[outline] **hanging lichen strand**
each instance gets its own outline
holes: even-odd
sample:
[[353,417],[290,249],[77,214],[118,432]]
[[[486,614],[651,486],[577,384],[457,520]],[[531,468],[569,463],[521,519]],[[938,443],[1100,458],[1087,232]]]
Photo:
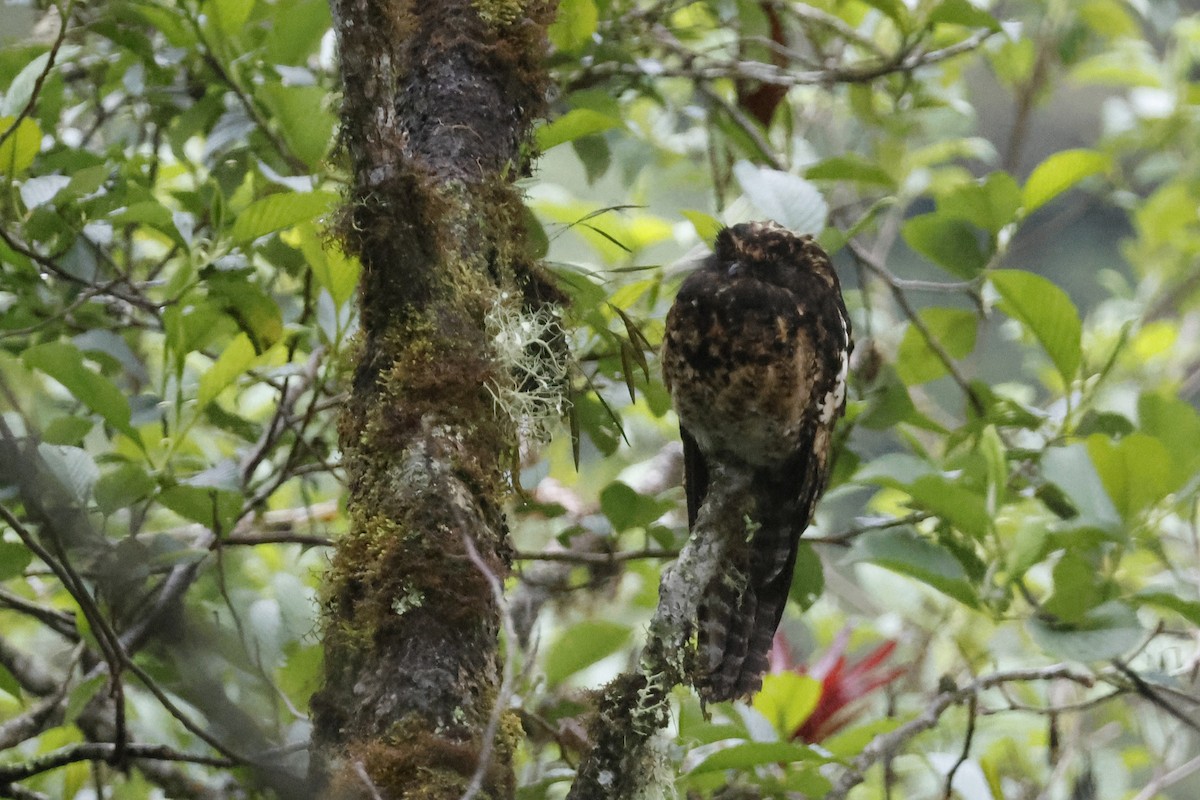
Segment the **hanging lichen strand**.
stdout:
[[332,4],[343,72],[342,141],[352,167],[352,188],[335,232],[345,249],[362,259],[362,328],[339,434],[349,486],[350,531],[340,543],[325,582],[325,685],[314,698],[313,788],[323,797],[458,798],[472,785],[481,797],[511,797],[513,790],[512,751],[515,721],[491,719],[499,682],[498,613],[490,582],[508,571],[502,469],[516,443],[517,422],[496,410],[495,396],[512,378],[497,355],[488,321],[499,304],[510,303],[515,313],[539,314],[542,297],[524,239],[521,202],[512,181],[526,172],[531,123],[542,110],[546,79],[541,65],[551,6],[544,2],[334,0]]

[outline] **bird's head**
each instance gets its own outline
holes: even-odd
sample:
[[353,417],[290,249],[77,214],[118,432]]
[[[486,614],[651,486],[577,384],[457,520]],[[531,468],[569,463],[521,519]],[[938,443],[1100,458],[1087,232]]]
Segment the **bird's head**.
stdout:
[[816,277],[831,287],[839,288],[838,279],[827,255],[812,236],[797,234],[773,221],[757,221],[734,225],[721,230],[715,239],[714,251],[719,267],[730,280],[750,279],[792,288],[809,276]]

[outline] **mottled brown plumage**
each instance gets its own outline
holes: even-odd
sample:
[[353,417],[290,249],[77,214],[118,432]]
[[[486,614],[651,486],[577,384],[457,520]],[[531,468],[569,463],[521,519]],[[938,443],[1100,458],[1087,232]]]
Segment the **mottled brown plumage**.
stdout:
[[837,276],[826,254],[810,236],[799,236],[773,222],[754,222],[723,229],[716,238],[713,254],[684,282],[667,318],[662,354],[663,375],[679,417],[685,456],[685,481],[690,527],[706,499],[710,474],[718,464],[724,473],[746,477],[749,524],[719,534],[730,536],[732,559],[724,574],[707,589],[699,613],[697,634],[703,675],[696,683],[704,698],[716,701],[745,696],[759,689],[772,639],[787,601],[798,543],[827,480],[833,427],[845,406],[847,366],[851,348],[850,327]]

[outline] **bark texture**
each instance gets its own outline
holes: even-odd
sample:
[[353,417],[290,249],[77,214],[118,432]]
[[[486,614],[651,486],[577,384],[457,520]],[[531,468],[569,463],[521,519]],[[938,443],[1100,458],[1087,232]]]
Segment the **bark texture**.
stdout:
[[[340,543],[325,584],[325,685],[314,698],[313,789],[318,796],[338,798],[459,798],[470,785],[479,797],[510,797],[513,791],[512,748],[519,733],[507,719],[487,733],[499,682],[498,613],[485,570],[502,578],[508,568],[506,532],[501,503],[516,426],[496,412],[491,389],[512,380],[493,352],[487,318],[501,304],[527,313],[544,298],[524,243],[523,209],[512,181],[524,173],[531,124],[542,109],[546,81],[541,67],[551,4],[537,0],[331,0],[343,72],[342,137],[354,171],[349,200],[337,232],[345,248],[362,260],[361,311],[362,329],[339,435],[349,482],[350,532]],[[467,539],[480,556],[469,558]]]

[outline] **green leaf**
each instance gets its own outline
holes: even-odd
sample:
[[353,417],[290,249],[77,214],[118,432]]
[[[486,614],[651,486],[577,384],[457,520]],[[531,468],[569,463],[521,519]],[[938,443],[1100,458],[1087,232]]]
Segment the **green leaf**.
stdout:
[[764,676],[761,690],[753,696],[752,704],[773,726],[783,740],[789,739],[809,717],[816,708],[822,693],[822,683],[811,676],[788,671]]
[[571,52],[581,50],[591,43],[593,35],[597,29],[599,14],[594,0],[562,0],[558,4],[558,10],[554,21],[547,31],[550,40],[560,51]]
[[171,210],[155,199],[132,203],[108,214],[108,220],[115,228],[127,225],[143,225],[161,233],[180,245],[187,245],[177,227]]
[[7,86],[0,101],[0,131],[10,126],[11,120],[17,116],[32,97],[39,78],[43,75],[49,62],[50,52],[46,51],[31,59],[17,74]]
[[1158,502],[1179,486],[1172,474],[1170,455],[1161,441],[1145,434],[1134,433],[1116,442],[1101,434],[1093,434],[1087,438],[1087,450],[1109,496],[1124,519],[1130,520],[1142,511]]
[[237,273],[216,273],[207,277],[206,284],[211,298],[220,302],[224,312],[235,319],[240,329],[250,338],[256,353],[262,353],[278,341],[283,334],[283,321],[278,303],[244,275]]
[[990,14],[974,5],[967,0],[943,0],[931,13],[929,19],[930,24],[956,24],[974,28],[983,28],[994,31],[1000,31],[1000,26],[997,20]]
[[824,589],[824,574],[820,558],[810,543],[800,541],[797,548],[796,563],[788,596],[797,603],[802,610],[807,610],[819,599]]
[[149,496],[155,490],[155,483],[142,466],[134,463],[125,463],[101,476],[94,489],[94,497],[99,510],[105,514],[111,514],[119,509],[128,507]]
[[879,185],[890,188],[896,187],[895,180],[880,166],[856,154],[849,153],[844,155],[827,159],[811,166],[805,172],[805,177],[810,180],[840,180]]
[[941,475],[924,475],[913,481],[907,490],[916,506],[933,513],[959,530],[978,540],[982,540],[992,528],[984,497],[961,483],[952,481]]
[[302,0],[293,5],[286,13],[275,13],[271,19],[271,28],[266,37],[264,57],[268,63],[301,65],[306,63],[310,55],[317,51],[322,37],[331,25],[330,5],[326,0]]
[[878,736],[888,733],[897,728],[905,721],[901,717],[891,717],[871,721],[863,724],[851,727],[821,742],[822,748],[828,751],[838,758],[848,759],[860,754],[867,745]]
[[285,192],[270,195],[255,201],[239,214],[230,233],[236,242],[245,244],[260,237],[302,222],[312,221],[330,210],[338,198],[331,192],[318,191],[309,193]]
[[1042,472],[1045,478],[1060,488],[1079,516],[1071,521],[1076,527],[1085,526],[1115,535],[1121,532],[1121,519],[1107,492],[1086,446],[1082,443],[1075,443],[1068,446],[1047,448],[1042,457]]
[[1045,611],[1053,615],[1063,622],[1074,623],[1081,621],[1086,613],[1102,600],[1101,583],[1103,579],[1097,572],[1097,566],[1079,553],[1069,550],[1061,556],[1055,565],[1053,571],[1054,593],[1044,604]]
[[1120,601],[1110,601],[1089,611],[1078,623],[1068,624],[1035,618],[1028,623],[1030,632],[1035,642],[1045,651],[1055,656],[1084,662],[1105,661],[1122,655],[1140,644],[1144,633],[1132,608]]
[[38,453],[53,476],[75,501],[82,505],[88,504],[92,497],[93,489],[100,476],[95,460],[89,452],[79,447],[47,444],[43,442],[38,445]]
[[[957,359],[964,358],[974,350],[978,327],[978,319],[974,313],[966,310],[947,308],[927,308],[919,312],[920,318],[930,333],[950,356]],[[910,323],[901,342],[897,355],[896,371],[906,385],[913,386],[936,379],[948,374],[947,368],[917,327]]]
[[1023,323],[1043,347],[1062,376],[1068,386],[1076,376],[1081,362],[1081,342],[1082,326],[1078,311],[1065,292],[1043,276],[1021,270],[995,270],[988,276],[1003,300],[997,306],[1005,313]]
[[1138,414],[1139,426],[1144,432],[1157,438],[1171,454],[1175,478],[1180,484],[1200,470],[1200,447],[1195,446],[1200,440],[1200,415],[1192,405],[1178,398],[1162,393],[1146,392],[1138,400]]
[[62,416],[54,419],[43,429],[42,436],[43,441],[50,444],[73,445],[79,445],[88,432],[94,427],[93,419],[80,416]]
[[733,173],[746,197],[755,207],[769,218],[798,233],[817,234],[824,230],[828,207],[821,193],[810,181],[795,175],[767,167],[758,166],[747,161],[738,161],[733,168]]
[[703,760],[686,774],[693,775],[730,770],[748,770],[758,766],[810,762],[826,763],[831,760],[805,744],[786,742],[747,742],[718,750]]
[[226,388],[253,365],[257,357],[254,347],[246,333],[240,333],[230,343],[218,358],[200,379],[197,396],[197,406],[200,411],[212,401]]
[[622,532],[635,528],[645,528],[674,507],[674,503],[640,494],[622,482],[613,482],[604,488],[600,494],[601,510],[612,524],[615,531]]
[[535,139],[539,150],[544,152],[562,143],[597,134],[621,125],[620,119],[590,108],[575,108],[552,121],[538,128],[535,134]]
[[314,224],[310,223],[297,226],[281,236],[285,243],[300,250],[303,254],[319,286],[327,290],[336,305],[340,306],[349,300],[357,287],[361,269],[360,261],[347,255],[337,244],[325,245]]
[[231,37],[241,32],[255,4],[254,0],[205,0],[203,7],[206,19],[225,37]]
[[1022,520],[1006,557],[1006,568],[1012,578],[1018,578],[1024,575],[1026,571],[1048,555],[1050,538],[1050,521],[1033,515]]
[[554,686],[583,669],[622,649],[630,639],[631,631],[628,626],[610,621],[590,620],[571,625],[550,649],[546,656],[545,664],[546,678],[549,685]]
[[703,212],[692,210],[685,210],[680,213],[691,222],[700,239],[707,243],[712,243],[721,229],[725,227],[721,221]]
[[979,604],[975,589],[962,565],[949,550],[918,536],[906,528],[873,532],[857,538],[850,555],[852,561],[872,563],[920,581],[966,605],[975,607]]
[[230,532],[242,508],[242,496],[236,492],[209,487],[178,484],[162,491],[157,498],[162,505],[180,516],[198,523],[215,532],[223,534]]
[[0,134],[5,134],[9,136],[0,147],[0,174],[15,177],[29,167],[40,150],[41,138],[41,129],[35,121],[27,117],[22,119],[16,126],[16,130],[8,134],[15,122],[15,117],[0,117]]
[[32,553],[23,543],[17,542],[0,541],[0,581],[5,581],[22,576],[32,560]]
[[978,274],[987,263],[989,255],[980,245],[980,231],[966,222],[939,211],[915,216],[907,220],[903,225],[901,231],[903,238],[910,248],[956,276],[969,279]]
[[1029,177],[1022,192],[1022,199],[1026,214],[1030,213],[1077,184],[1086,177],[1109,170],[1111,159],[1106,155],[1092,150],[1076,149],[1054,153],[1035,168]]
[[1138,592],[1131,598],[1142,603],[1175,612],[1196,626],[1200,626],[1200,601],[1186,599],[1173,592],[1147,589]]
[[310,168],[317,169],[335,139],[334,132],[336,117],[325,107],[329,94],[328,89],[320,86],[287,86],[274,82],[267,82],[255,88],[255,94],[262,99],[271,112],[271,119],[277,123],[285,140],[294,154]]
[[938,199],[938,212],[968,221],[981,229],[995,234],[1014,221],[1021,206],[1021,191],[1015,180],[1006,172],[994,172],[981,182],[972,181],[959,185]]
[[585,169],[589,185],[594,183],[605,175],[612,163],[612,152],[607,140],[601,135],[597,134],[578,138],[570,142],[576,155]]
[[22,696],[22,688],[20,683],[9,669],[5,665],[0,665],[0,690],[19,700]]
[[936,474],[933,466],[927,461],[910,454],[901,452],[891,452],[875,458],[863,466],[855,475],[855,481],[859,483],[872,483],[906,490],[909,485],[922,476]]
[[99,674],[81,682],[69,691],[62,723],[68,724],[75,720],[88,704],[108,682],[108,674]]
[[863,3],[876,9],[895,22],[901,32],[908,32],[911,28],[911,21],[908,9],[902,0],[862,0]]
[[1079,14],[1082,21],[1099,35],[1109,38],[1139,35],[1141,25],[1126,9],[1120,0],[1085,0],[1080,5]]
[[31,347],[22,354],[22,359],[28,367],[39,370],[60,383],[79,401],[103,418],[111,426],[127,436],[141,446],[141,439],[130,424],[131,416],[130,406],[124,394],[105,376],[88,368],[84,363],[82,354],[74,345],[64,342],[50,342]]
[[307,705],[314,691],[322,685],[324,676],[322,668],[324,661],[324,648],[319,645],[302,646],[294,641],[285,651],[285,664],[277,671],[277,681],[280,689],[297,705]]

